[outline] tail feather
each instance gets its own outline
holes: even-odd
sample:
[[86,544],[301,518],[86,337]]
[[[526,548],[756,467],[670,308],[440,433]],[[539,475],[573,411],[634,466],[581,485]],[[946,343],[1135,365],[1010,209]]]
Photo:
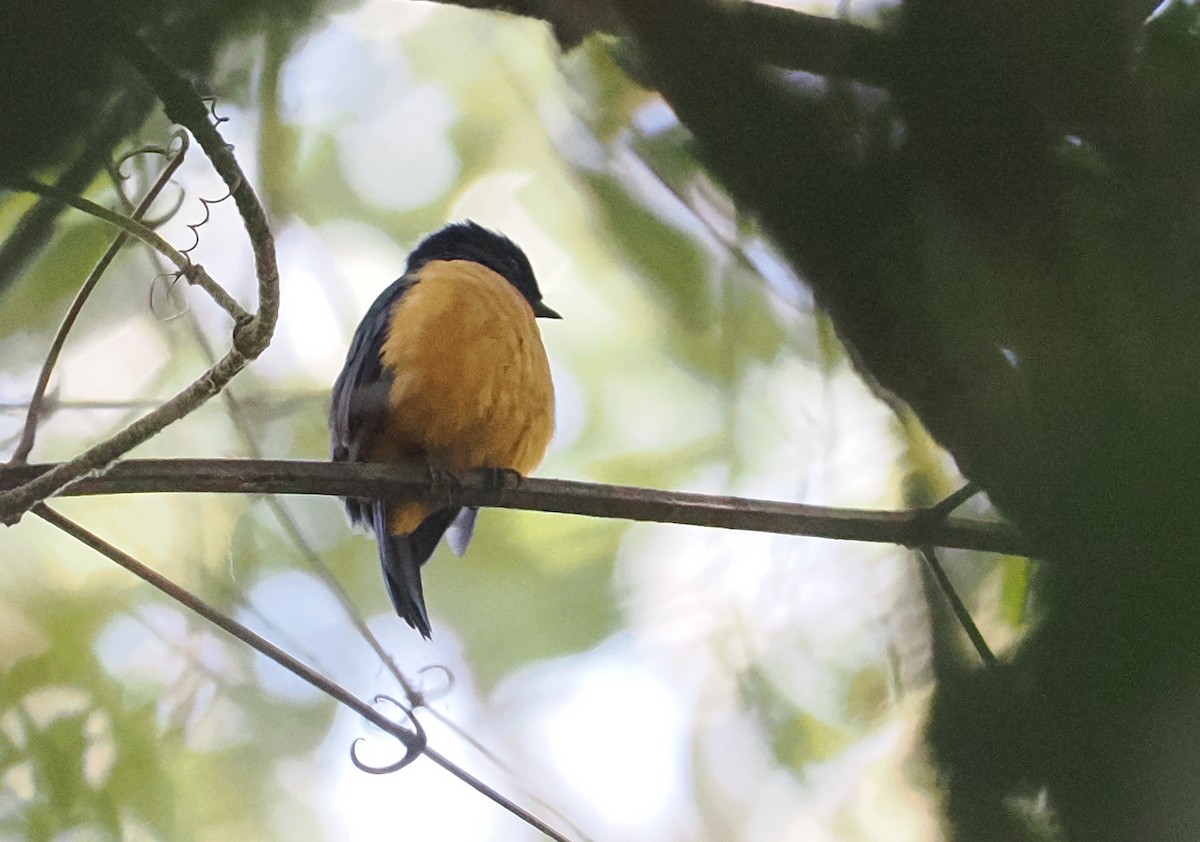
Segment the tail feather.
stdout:
[[397,614],[428,640],[431,635],[431,627],[424,601],[419,565],[414,558],[411,545],[411,536],[399,536],[385,535],[379,541],[381,561],[388,592]]
[[431,635],[431,626],[424,600],[420,574],[420,568],[431,556],[439,540],[459,513],[459,509],[442,509],[430,514],[412,534],[391,535],[388,530],[386,505],[378,501],[373,508],[373,525],[379,546],[381,563],[388,592],[397,614],[428,640]]

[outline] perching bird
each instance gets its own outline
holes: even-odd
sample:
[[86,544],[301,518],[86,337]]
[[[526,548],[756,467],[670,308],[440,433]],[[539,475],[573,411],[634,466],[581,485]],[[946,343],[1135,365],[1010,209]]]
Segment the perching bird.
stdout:
[[[527,256],[511,240],[469,221],[450,225],[424,239],[409,256],[404,274],[377,297],[357,329],[343,369],[333,388],[330,422],[333,460],[401,463],[454,472],[486,468],[513,470],[524,476],[541,463],[554,431],[554,394],[548,361],[534,317],[562,318],[544,303]],[[431,631],[419,571],[449,528],[449,545],[459,556],[465,551],[474,527],[476,509],[432,508],[424,502],[389,504],[376,500],[348,498],[344,501],[352,523],[363,525],[376,535],[387,590],[398,615],[428,639]]]

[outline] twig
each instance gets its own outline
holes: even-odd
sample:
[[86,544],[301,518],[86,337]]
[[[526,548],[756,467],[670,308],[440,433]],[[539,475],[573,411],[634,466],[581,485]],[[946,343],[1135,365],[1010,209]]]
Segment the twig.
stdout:
[[[154,410],[72,460],[59,465],[21,487],[0,493],[0,523],[15,523],[24,512],[86,474],[103,469],[127,451],[145,441],[219,392],[247,363],[257,357],[269,344],[278,315],[278,268],[266,214],[230,149],[209,119],[207,110],[191,86],[134,36],[123,42],[124,54],[151,84],[170,117],[192,133],[233,195],[253,249],[259,292],[259,310],[252,316],[241,311],[235,318],[232,347],[227,354],[192,384]],[[54,195],[72,206],[83,207],[146,241],[166,246],[158,250],[169,257],[195,283],[208,275],[197,265],[188,265],[185,257],[143,225],[74,196],[64,196],[50,188],[34,183],[33,188],[45,188],[44,195]],[[232,313],[228,305],[241,309],[214,283],[204,289]]]
[[[1032,550],[1009,524],[955,516],[936,523],[924,519],[924,509],[901,511],[860,510],[537,478],[508,480],[504,488],[495,487],[495,476],[485,471],[458,476],[457,488],[437,488],[437,499],[444,504],[524,509],[599,517],[670,523],[909,546],[930,545],[1027,556]],[[102,475],[82,478],[61,492],[63,496],[133,493],[205,492],[210,493],[330,495],[390,499],[432,498],[431,478],[425,469],[397,465],[276,460],[148,459],[120,461]],[[36,481],[39,476],[57,469],[54,465],[0,467],[0,490]]]
[[[997,660],[941,564],[932,546],[920,545],[918,551],[959,623],[985,664],[990,667],[996,664]],[[923,509],[912,525],[914,533],[920,533],[949,518],[951,513],[982,490],[974,482],[969,482],[933,505]]]
[[901,543],[909,547],[918,547],[926,543],[921,536],[926,535],[939,524],[945,522],[952,513],[964,503],[981,492],[979,486],[973,482],[969,482],[933,505],[922,508],[909,524],[909,533]]
[[[124,411],[157,407],[162,402],[158,399],[149,398],[124,400],[109,399],[59,400],[52,393],[48,400],[44,400],[41,412],[44,415],[50,412],[65,411],[76,411],[117,410]],[[0,401],[0,412],[15,413],[27,412],[31,404],[27,401]]]
[[68,192],[54,185],[45,184],[32,179],[18,179],[11,184],[12,189],[33,193],[75,208],[94,217],[102,220],[120,229],[127,235],[137,238],[161,253],[183,272],[189,265],[185,256],[154,231],[140,222],[73,193]]
[[31,179],[15,181],[12,189],[35,193],[49,199],[63,203],[118,227],[124,233],[140,240],[165,256],[190,283],[201,288],[221,307],[229,314],[236,324],[248,323],[253,317],[218,284],[208,274],[199,264],[192,263],[188,257],[147,226],[130,217],[116,212],[76,195],[67,193],[56,186],[41,183]]
[[[26,462],[34,444],[44,398],[49,381],[67,337],[83,307],[106,270],[130,237],[127,231],[123,230],[116,237],[77,292],[53,340],[45,359],[32,395],[21,438],[11,458],[10,463],[19,464]],[[183,162],[187,148],[186,135],[181,135],[184,145],[174,156],[167,159],[167,164],[130,216],[133,221],[140,221]]]
[[104,469],[129,450],[152,437],[165,427],[184,416],[217,393],[249,360],[235,350],[230,352],[215,366],[183,390],[154,410],[132,423],[112,437],[90,448],[70,461],[58,464],[23,485],[0,492],[0,523],[12,524],[37,503],[64,490],[69,484],[90,473]]
[[249,359],[255,359],[268,345],[277,321],[279,304],[279,277],[273,238],[264,208],[238,163],[231,146],[223,139],[210,117],[209,110],[188,81],[138,38],[132,37],[122,43],[123,55],[146,79],[162,101],[168,117],[189,130],[207,155],[232,196],[252,245],[258,282],[258,310],[253,318],[238,325],[234,335],[235,348]]
[[247,627],[217,610],[185,589],[98,536],[43,504],[38,504],[33,511],[36,515],[140,578],[166,595],[215,625],[397,739],[406,749],[405,759],[393,766],[397,768],[423,755],[506,810],[557,842],[571,842],[568,838],[428,746],[423,730],[410,715],[416,730],[410,731],[386,718],[374,708],[317,671],[296,659]]
[[919,548],[919,552],[960,624],[985,665],[989,667],[995,666],[998,662],[962,600],[953,586],[938,559],[932,547],[924,546]]
[[251,647],[295,675],[354,711],[400,741],[413,756],[425,749],[424,735],[398,726],[340,686],[301,662],[239,622],[225,615],[184,588],[43,503],[33,509],[34,514],[137,576],[169,597]]

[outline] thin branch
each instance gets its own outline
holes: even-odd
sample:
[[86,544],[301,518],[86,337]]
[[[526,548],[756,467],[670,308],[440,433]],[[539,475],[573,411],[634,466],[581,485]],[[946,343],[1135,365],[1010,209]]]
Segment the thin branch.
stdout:
[[167,116],[190,131],[207,155],[232,196],[252,245],[258,282],[258,310],[253,318],[237,326],[234,336],[235,348],[248,359],[254,359],[268,346],[278,317],[279,301],[279,276],[273,237],[264,208],[233,154],[233,147],[225,141],[210,118],[209,110],[188,81],[138,38],[134,37],[123,42],[123,55],[149,83],[162,102]]
[[[52,392],[43,402],[41,409],[42,415],[60,411],[124,411],[153,408],[160,405],[161,400],[152,398],[122,400],[110,399],[58,400]],[[23,413],[29,410],[31,403],[27,401],[0,401],[0,412],[11,413]]]
[[911,532],[909,538],[900,542],[909,547],[919,547],[924,543],[920,536],[929,534],[939,524],[945,522],[952,513],[968,500],[980,493],[982,489],[973,482],[969,482],[941,500],[922,509],[909,525]]
[[982,489],[975,482],[969,482],[928,508],[928,516],[932,518],[945,518],[970,499],[981,493]]
[[62,203],[108,223],[118,228],[127,235],[137,238],[162,254],[183,272],[188,266],[188,260],[167,241],[154,231],[140,222],[73,193],[68,192],[54,185],[45,184],[32,179],[19,179],[9,185],[12,189],[36,194],[44,198]]
[[932,547],[924,546],[919,548],[919,553],[930,571],[960,624],[985,665],[989,667],[995,666],[998,662],[968,610],[947,576]]
[[223,309],[229,314],[236,324],[248,323],[253,317],[234,299],[198,264],[192,263],[188,257],[150,228],[136,220],[79,196],[65,192],[55,186],[41,183],[31,179],[15,181],[12,185],[13,189],[30,192],[70,206],[119,228],[124,234],[137,238],[166,257],[191,284],[200,287]]
[[[278,314],[279,277],[273,240],[263,208],[230,148],[209,119],[209,112],[190,85],[138,39],[134,36],[123,42],[124,56],[142,73],[161,100],[169,116],[192,133],[233,195],[253,250],[259,287],[259,306],[255,315],[236,315],[231,349],[225,356],[188,387],[124,429],[66,463],[62,463],[23,486],[0,493],[0,523],[16,523],[23,513],[86,474],[105,468],[122,455],[186,415],[219,392],[241,369],[265,350],[273,334]],[[189,264],[186,258],[143,225],[74,196],[57,196],[70,205],[99,211],[98,215],[141,238],[160,241],[169,251],[159,250],[174,261],[192,282],[196,282],[194,275],[207,276],[197,264]],[[54,189],[33,183],[33,187],[54,195]],[[209,295],[225,293],[214,283]]]
[[129,571],[185,607],[217,626],[317,689],[351,709],[400,741],[409,753],[416,754],[424,750],[425,742],[423,734],[400,727],[346,690],[237,621],[225,615],[184,588],[88,530],[42,503],[32,511],[39,517]]
[[[927,545],[1027,556],[1032,550],[1007,523],[957,517],[932,522],[922,510],[860,510],[538,478],[506,479],[503,487],[496,487],[496,478],[488,471],[459,475],[456,489],[433,483],[427,470],[398,465],[277,460],[148,459],[121,461],[102,474],[80,479],[61,491],[62,496],[184,492],[191,493],[284,494],[327,495],[389,499],[432,499],[440,505],[467,505],[533,510],[598,517],[680,524],[917,547]],[[0,466],[0,490],[31,482],[58,467],[53,465]]]
[[[110,399],[91,399],[61,400],[52,393],[47,397],[42,410],[43,415],[55,412],[78,411],[125,411],[151,409],[161,404],[162,398]],[[297,411],[309,409],[314,403],[327,403],[329,396],[328,390],[315,390],[298,392],[271,402],[269,406],[260,398],[243,398],[240,402],[241,406],[261,415],[256,417],[284,418]],[[30,405],[28,400],[0,401],[0,413],[25,413]]]
[[[45,359],[32,395],[21,438],[9,462],[16,464],[25,463],[33,447],[44,400],[49,381],[68,336],[84,306],[103,274],[129,239],[130,234],[123,229],[110,245],[79,289],[61,323]],[[134,208],[130,216],[133,221],[140,221],[184,161],[187,148],[186,135],[181,135],[184,143],[177,153],[167,159],[167,163],[160,175],[149,188],[139,204]]]
[[219,363],[173,397],[108,439],[90,448],[68,462],[57,464],[23,485],[0,492],[0,523],[10,524],[18,521],[23,514],[39,502],[60,493],[71,483],[88,474],[105,469],[126,452],[150,438],[167,426],[183,417],[217,393],[249,360],[233,349]]
[[424,732],[413,718],[416,730],[411,731],[386,718],[374,708],[322,674],[296,659],[247,627],[217,610],[185,589],[98,536],[43,504],[39,504],[33,512],[46,521],[140,578],[166,595],[215,625],[397,739],[406,749],[405,760],[393,765],[396,769],[423,755],[489,799],[557,842],[571,842],[568,838],[428,746]]

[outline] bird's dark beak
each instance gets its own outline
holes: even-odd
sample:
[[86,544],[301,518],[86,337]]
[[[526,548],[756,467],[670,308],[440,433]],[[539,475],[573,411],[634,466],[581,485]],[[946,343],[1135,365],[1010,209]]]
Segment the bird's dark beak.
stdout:
[[533,311],[536,317],[540,318],[559,319],[563,317],[540,300],[533,304]]

